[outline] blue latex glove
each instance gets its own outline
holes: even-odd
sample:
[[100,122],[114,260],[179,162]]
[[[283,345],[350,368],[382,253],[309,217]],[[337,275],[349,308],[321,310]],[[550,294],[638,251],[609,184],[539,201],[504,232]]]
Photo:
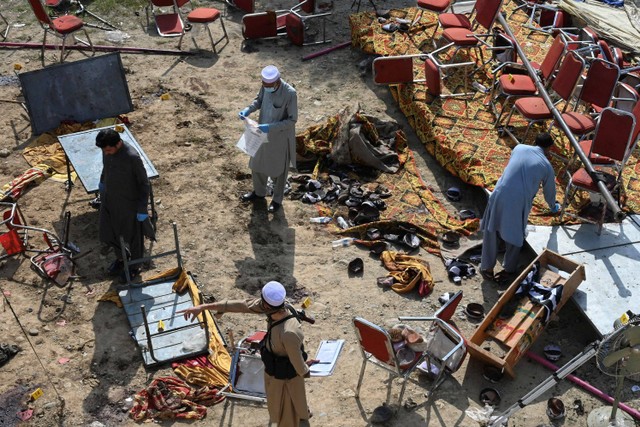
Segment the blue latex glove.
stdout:
[[99,182],[98,187],[98,189],[100,193],[104,193],[105,189],[105,184],[103,182]]
[[551,213],[555,214],[560,212],[561,208],[561,207],[560,203],[556,201],[554,206],[551,210]]
[[264,133],[268,133],[269,131],[269,124],[259,124],[258,126],[259,130],[263,132]]
[[149,217],[147,213],[137,213],[137,217],[136,217],[138,222],[142,222],[146,220]]
[[238,113],[238,117],[242,120],[244,120],[250,113],[248,108],[246,108],[244,109]]

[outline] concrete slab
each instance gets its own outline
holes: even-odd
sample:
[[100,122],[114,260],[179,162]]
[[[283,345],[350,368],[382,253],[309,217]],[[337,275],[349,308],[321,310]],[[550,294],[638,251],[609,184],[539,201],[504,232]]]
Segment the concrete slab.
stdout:
[[605,224],[601,236],[596,235],[596,225],[586,224],[550,227],[546,226],[537,226],[531,229],[527,237],[527,242],[536,253],[540,253],[545,247],[577,262],[585,265],[586,279],[572,297],[599,333],[603,335],[612,331],[614,320],[627,310],[637,310],[637,303],[640,293],[640,276],[637,272],[640,259],[640,217],[632,214],[620,223]]

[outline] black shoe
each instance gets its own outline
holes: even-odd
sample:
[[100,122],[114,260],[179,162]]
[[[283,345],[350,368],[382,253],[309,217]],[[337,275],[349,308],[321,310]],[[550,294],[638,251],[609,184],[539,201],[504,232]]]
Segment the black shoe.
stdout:
[[241,201],[246,203],[248,202],[257,200],[262,199],[265,197],[263,196],[259,196],[254,192],[252,191],[241,196]]
[[107,273],[111,276],[115,276],[119,275],[122,271],[124,266],[123,260],[115,259],[107,269]]
[[280,209],[281,205],[281,204],[274,201],[272,201],[269,206],[268,208],[268,212],[270,213],[274,213],[278,211]]

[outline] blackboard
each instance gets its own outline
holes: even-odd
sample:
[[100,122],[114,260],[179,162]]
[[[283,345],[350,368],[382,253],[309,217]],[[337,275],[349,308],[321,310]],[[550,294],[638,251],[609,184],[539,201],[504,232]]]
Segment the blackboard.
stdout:
[[20,81],[34,136],[58,127],[62,121],[69,120],[79,122],[92,121],[127,113],[134,110],[119,53],[111,53],[78,61],[65,63],[29,72],[19,74]]

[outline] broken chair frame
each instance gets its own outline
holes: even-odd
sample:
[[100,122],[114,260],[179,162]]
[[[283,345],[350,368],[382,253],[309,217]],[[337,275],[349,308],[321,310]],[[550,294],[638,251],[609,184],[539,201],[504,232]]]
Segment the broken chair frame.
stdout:
[[[156,301],[148,296],[140,302],[140,312],[135,312],[132,305],[138,302],[133,296],[139,292],[141,297],[146,288],[155,285],[172,285],[183,274],[187,274],[190,280],[196,281],[189,272],[183,272],[183,267],[176,222],[172,224],[174,236],[175,249],[134,260],[128,260],[124,239],[120,237],[126,282],[126,285],[118,286],[118,290],[121,294],[126,292],[127,300],[121,296],[132,330],[133,336],[143,352],[143,358],[146,366],[167,363],[177,360],[205,354],[209,351],[210,334],[208,324],[206,320],[195,322],[188,322],[184,325],[171,328],[160,327],[161,322],[174,323],[176,316],[174,311],[166,314],[161,313],[165,307],[176,304],[175,300],[169,301],[164,301],[165,306],[154,307],[148,300]],[[166,337],[170,342],[170,335],[190,329],[204,329],[205,344],[199,349],[164,359],[159,358],[154,347],[154,340],[159,341]],[[143,281],[139,283],[132,283],[129,271],[130,266],[145,263],[156,259],[175,255],[177,266],[167,274],[148,281]],[[153,312],[166,317],[159,319],[157,326],[151,326],[149,320]],[[141,316],[142,321],[141,325],[134,325],[137,315]],[[138,327],[144,327],[144,332],[139,334],[134,332]],[[128,306],[132,307],[132,310],[127,310]],[[202,301],[202,294],[198,300]],[[148,359],[144,352],[148,352]]]

